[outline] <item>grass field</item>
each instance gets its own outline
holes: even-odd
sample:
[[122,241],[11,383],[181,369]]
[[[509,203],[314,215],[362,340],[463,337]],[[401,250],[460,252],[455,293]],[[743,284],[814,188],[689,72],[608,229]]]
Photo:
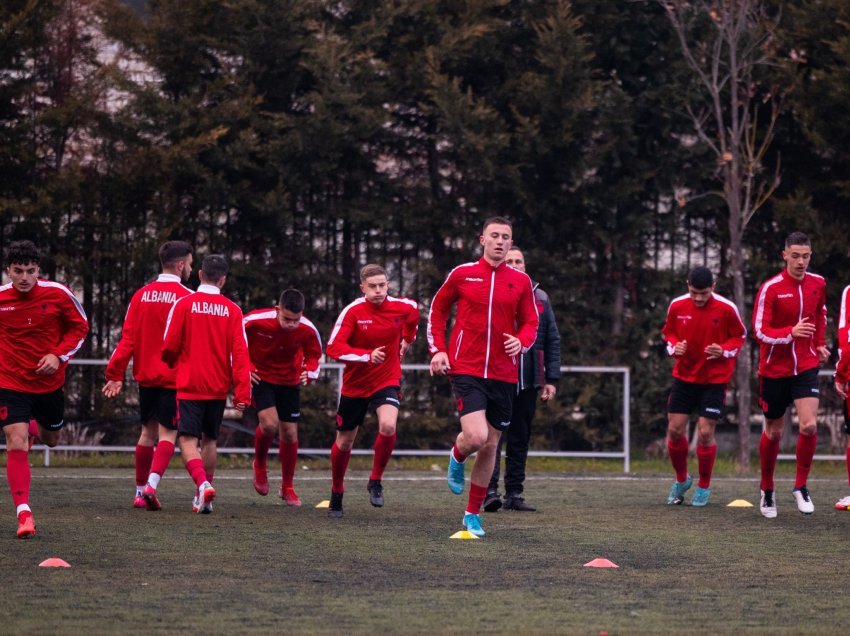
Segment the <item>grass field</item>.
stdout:
[[[14,516],[5,480],[0,483],[0,571],[4,584],[0,633],[20,634],[193,633],[348,633],[681,634],[696,633],[845,634],[850,621],[846,559],[850,513],[833,510],[833,501],[846,494],[846,475],[809,482],[817,512],[809,518],[796,512],[787,479],[777,482],[779,518],[765,521],[756,508],[726,508],[727,502],[740,497],[757,504],[755,479],[715,479],[711,503],[704,509],[665,506],[669,477],[586,477],[536,472],[527,483],[528,497],[541,512],[484,514],[484,540],[449,540],[459,527],[466,498],[450,494],[440,472],[394,472],[385,478],[386,506],[377,510],[368,504],[365,472],[355,470],[347,480],[344,519],[332,520],[313,506],[329,494],[329,475],[323,470],[296,477],[305,508],[288,510],[275,496],[261,498],[253,492],[248,470],[224,470],[216,478],[218,497],[213,515],[191,513],[192,485],[182,470],[172,470],[160,488],[163,510],[155,513],[129,508],[132,473],[124,469],[35,468],[31,498],[39,533],[30,542],[14,539]],[[590,569],[582,565],[597,557],[611,559],[620,569]],[[70,569],[38,568],[39,562],[57,556],[72,564]]]

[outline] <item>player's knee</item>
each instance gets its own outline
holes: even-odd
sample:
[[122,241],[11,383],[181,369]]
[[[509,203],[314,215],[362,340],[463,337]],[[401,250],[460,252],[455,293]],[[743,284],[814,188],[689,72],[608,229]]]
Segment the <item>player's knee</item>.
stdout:
[[675,442],[680,440],[684,435],[684,430],[676,427],[668,427],[668,436],[671,441]]
[[799,431],[800,435],[807,436],[811,436],[815,435],[817,430],[816,421],[807,422],[800,422],[799,427]]
[[386,436],[393,436],[396,432],[396,425],[393,421],[393,423],[383,423],[379,424],[379,434]]
[[274,437],[277,431],[278,427],[276,422],[260,421],[260,428],[263,434],[269,437]]
[[477,452],[486,446],[487,438],[486,432],[482,434],[477,432],[471,433],[464,432],[464,440],[473,450],[470,452]]

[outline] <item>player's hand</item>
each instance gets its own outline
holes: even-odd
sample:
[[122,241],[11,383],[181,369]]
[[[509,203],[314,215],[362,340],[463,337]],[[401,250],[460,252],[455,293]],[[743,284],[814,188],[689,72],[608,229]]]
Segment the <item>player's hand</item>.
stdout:
[[722,346],[716,343],[712,343],[712,344],[706,347],[704,351],[708,360],[715,360],[721,358],[723,355],[723,350]]
[[35,373],[41,375],[51,375],[57,371],[60,365],[60,361],[58,357],[52,354],[47,354],[39,360]]
[[548,401],[554,398],[557,392],[556,386],[551,384],[545,384],[542,391],[540,396],[542,401]]
[[300,384],[306,386],[310,381],[308,374],[306,370],[303,370],[299,377]]
[[370,360],[372,364],[380,364],[386,359],[385,346],[381,346],[373,350],[370,355]]
[[234,403],[234,408],[239,411],[243,411],[247,408],[247,404],[243,402],[237,402],[239,403]]
[[818,346],[817,349],[819,360],[822,363],[826,362],[829,358],[831,353],[828,347],[824,346]]
[[252,385],[258,385],[261,380],[260,376],[258,375],[257,371],[251,371],[250,373],[250,377]]
[[522,348],[521,342],[517,337],[507,333],[502,333],[505,338],[504,347],[505,352],[508,356],[513,357],[517,355],[521,352]]
[[804,317],[792,328],[791,335],[795,338],[810,338],[814,335],[816,328],[814,324],[810,322],[808,317]]
[[399,356],[399,360],[403,360],[405,355],[411,346],[411,343],[407,343],[403,338],[400,343]]
[[682,340],[677,343],[674,348],[673,353],[673,357],[681,357],[686,354],[687,348],[687,340]]
[[843,399],[847,400],[847,383],[842,383],[835,379],[834,386],[836,391]]
[[105,397],[110,398],[114,397],[119,394],[121,390],[123,385],[123,381],[107,381],[107,382],[102,389],[102,392]]
[[446,375],[447,371],[451,369],[449,362],[448,355],[444,352],[437,352],[432,358],[430,364],[430,372],[431,376],[438,375]]

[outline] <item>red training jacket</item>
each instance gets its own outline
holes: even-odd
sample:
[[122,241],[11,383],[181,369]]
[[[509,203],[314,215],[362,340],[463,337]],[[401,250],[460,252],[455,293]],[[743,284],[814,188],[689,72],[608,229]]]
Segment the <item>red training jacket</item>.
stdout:
[[[666,342],[668,355],[672,356],[676,345],[682,341],[688,342],[685,355],[676,358],[672,377],[688,382],[698,384],[725,384],[729,382],[733,374],[735,360],[746,339],[746,329],[735,305],[724,297],[713,293],[704,306],[698,307],[688,294],[675,298],[670,304],[662,333]],[[723,350],[722,358],[708,360],[704,349],[711,344],[719,344]]]
[[[536,339],[539,319],[531,281],[527,275],[503,263],[494,268],[482,257],[479,261],[461,265],[452,270],[444,283],[433,298],[429,315],[427,333],[430,353],[447,352],[450,360],[450,375],[467,375],[513,383],[518,382],[518,356],[510,357],[504,351],[504,332],[516,336],[522,344],[522,354],[527,352]],[[451,306],[456,303],[457,307],[451,348],[447,342],[446,329]]]
[[235,403],[249,404],[251,400],[250,361],[244,329],[242,324],[243,316],[239,307],[221,294],[219,289],[212,285],[201,284],[196,292],[179,300],[173,305],[167,320],[162,351],[162,360],[171,367],[177,367],[177,399],[198,400],[225,399],[233,384],[235,392]]
[[176,275],[163,273],[154,281],[137,290],[131,299],[123,324],[122,335],[108,363],[105,374],[107,381],[123,381],[128,364],[133,359],[133,376],[140,386],[176,389],[176,369],[170,367],[163,362],[161,357],[163,337],[167,319],[174,302],[194,292],[182,285],[180,277]]
[[[822,276],[806,273],[802,281],[798,281],[784,270],[765,282],[759,290],[754,303],[753,322],[754,335],[760,344],[759,376],[771,378],[790,377],[820,366],[816,347],[825,345],[826,319],[826,284]],[[794,338],[791,334],[792,328],[805,316],[817,327],[813,338]]]
[[[36,285],[24,295],[14,288],[11,283],[0,286],[0,388],[28,393],[41,394],[56,391],[64,385],[68,360],[76,354],[88,333],[87,317],[81,305],[69,289],[59,283],[38,280]],[[54,374],[40,375],[35,373],[39,360],[47,354],[53,354],[59,358],[60,366]]]
[[308,380],[315,380],[319,377],[320,358],[322,354],[322,342],[318,331],[312,322],[302,316],[298,326],[292,330],[283,329],[277,319],[275,308],[255,310],[246,315],[243,321],[247,338],[250,357],[254,368],[261,379],[272,384],[293,387],[300,385],[300,376],[303,370],[307,371]]
[[[345,307],[337,319],[327,344],[327,355],[345,363],[341,394],[347,397],[359,398],[368,397],[384,387],[400,386],[401,372],[399,352],[402,339],[409,344],[415,340],[420,318],[417,303],[412,300],[387,296],[379,306],[361,297]],[[371,351],[381,346],[385,347],[386,359],[380,364],[371,364]]]
[[838,334],[839,356],[836,371],[836,380],[842,383],[847,383],[850,379],[850,323],[848,320],[848,311],[850,311],[850,285],[843,290],[839,315],[838,326]]

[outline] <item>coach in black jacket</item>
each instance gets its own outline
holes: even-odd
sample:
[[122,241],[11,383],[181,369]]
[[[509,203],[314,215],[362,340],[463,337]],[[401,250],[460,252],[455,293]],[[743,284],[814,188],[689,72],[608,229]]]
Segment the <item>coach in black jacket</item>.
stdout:
[[[532,348],[520,358],[519,378],[516,397],[514,401],[511,422],[502,440],[507,439],[504,486],[506,495],[503,503],[498,491],[501,449],[501,439],[497,452],[495,467],[484,504],[484,511],[494,512],[503,506],[507,510],[532,512],[537,509],[524,501],[523,495],[526,465],[532,421],[536,410],[538,391],[543,402],[555,397],[560,376],[560,336],[548,296],[537,284],[532,283],[539,316],[539,322],[537,338]],[[523,252],[516,247],[511,247],[506,258],[506,264],[525,273],[525,264]]]

